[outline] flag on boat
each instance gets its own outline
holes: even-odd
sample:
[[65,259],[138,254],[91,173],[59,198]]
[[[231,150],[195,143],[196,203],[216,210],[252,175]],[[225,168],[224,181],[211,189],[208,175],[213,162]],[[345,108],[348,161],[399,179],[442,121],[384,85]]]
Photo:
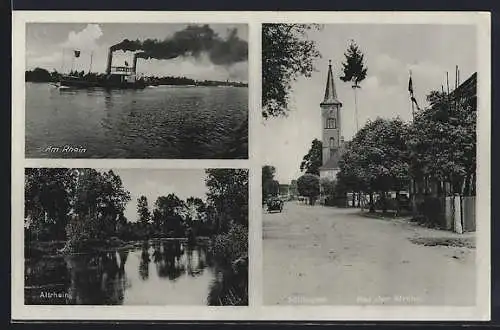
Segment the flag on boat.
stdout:
[[80,50],[74,50],[74,55],[76,58],[80,57]]

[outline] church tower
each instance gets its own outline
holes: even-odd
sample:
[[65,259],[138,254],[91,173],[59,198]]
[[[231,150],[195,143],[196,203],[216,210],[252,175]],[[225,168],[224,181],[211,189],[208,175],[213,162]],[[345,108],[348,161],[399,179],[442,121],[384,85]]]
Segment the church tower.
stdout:
[[336,174],[339,170],[338,166],[338,162],[340,158],[340,149],[343,142],[341,132],[341,110],[342,104],[338,99],[333,77],[331,60],[330,59],[328,70],[324,98],[320,105],[322,117],[322,166],[320,169],[320,176],[335,179]]

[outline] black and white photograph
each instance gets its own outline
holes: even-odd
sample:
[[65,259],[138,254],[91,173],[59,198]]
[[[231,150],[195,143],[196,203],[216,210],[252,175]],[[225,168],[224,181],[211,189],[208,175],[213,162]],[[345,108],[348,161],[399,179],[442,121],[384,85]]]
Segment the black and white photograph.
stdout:
[[17,11],[12,14],[12,46],[11,301],[12,319],[22,321],[212,322],[257,321],[479,321],[491,319],[490,247],[491,15],[485,12],[211,11]]
[[139,158],[166,159],[248,159],[248,28],[246,24],[225,24],[135,23],[26,23],[25,119],[25,153],[27,158],[116,158],[120,159]]
[[334,305],[475,306],[477,302],[476,211],[476,163],[477,81],[482,78],[478,72],[477,30],[475,25],[423,24],[280,24],[262,25],[262,150],[263,296],[265,305]]
[[155,305],[248,306],[248,169],[102,169],[80,168],[25,168],[24,270],[24,305],[131,305],[140,306]]

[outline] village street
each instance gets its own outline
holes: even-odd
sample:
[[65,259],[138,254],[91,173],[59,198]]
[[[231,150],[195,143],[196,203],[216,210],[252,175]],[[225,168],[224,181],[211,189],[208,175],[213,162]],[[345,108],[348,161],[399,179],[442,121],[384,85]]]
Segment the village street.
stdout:
[[412,243],[413,239],[462,238],[474,245],[474,233],[461,235],[445,231],[432,230],[400,220],[386,220],[369,218],[359,214],[360,210],[306,205],[294,201],[285,203],[282,213],[263,213],[263,264],[264,304],[320,304],[325,305],[394,304],[435,305],[475,305],[475,249],[466,247],[430,246]]

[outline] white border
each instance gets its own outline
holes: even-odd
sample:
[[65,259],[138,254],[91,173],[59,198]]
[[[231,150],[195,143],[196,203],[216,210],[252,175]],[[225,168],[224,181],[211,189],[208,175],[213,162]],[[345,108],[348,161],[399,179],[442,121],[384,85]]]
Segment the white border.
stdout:
[[[485,12],[271,12],[108,12],[74,11],[70,12],[28,11],[14,11],[12,23],[13,30],[12,121],[12,243],[12,262],[12,319],[17,320],[256,320],[428,320],[436,321],[451,320],[490,320],[490,110],[491,79],[490,74],[490,14]],[[260,196],[261,165],[258,145],[265,142],[265,137],[256,136],[260,122],[260,103],[261,89],[260,76],[261,56],[260,24],[267,22],[324,23],[419,24],[469,24],[477,26],[478,98],[477,217],[477,307],[421,306],[262,306],[262,232]],[[24,167],[43,167],[56,167],[60,166],[77,167],[120,168],[197,168],[220,167],[250,168],[250,242],[249,307],[107,306],[24,306],[24,282],[23,241]],[[107,160],[85,159],[24,159],[24,114],[25,22],[136,22],[141,23],[164,22],[249,23],[249,109],[249,160]]]

